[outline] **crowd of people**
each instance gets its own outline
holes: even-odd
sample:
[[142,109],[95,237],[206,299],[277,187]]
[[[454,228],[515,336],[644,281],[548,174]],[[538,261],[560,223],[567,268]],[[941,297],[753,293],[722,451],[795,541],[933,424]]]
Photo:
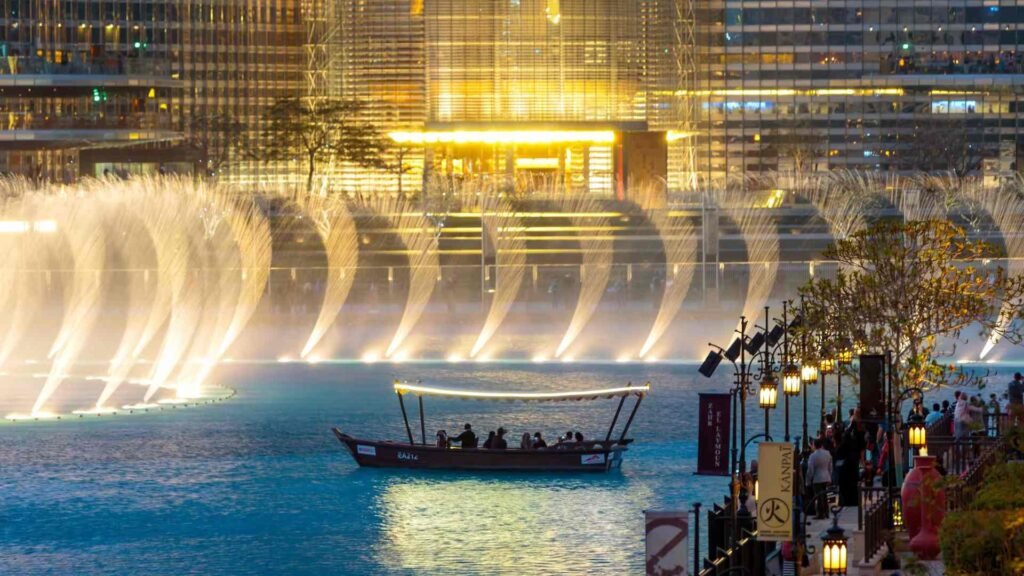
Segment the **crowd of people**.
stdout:
[[[840,506],[857,506],[858,485],[872,485],[876,477],[881,476],[886,472],[890,459],[887,426],[880,422],[866,422],[861,418],[859,408],[850,409],[845,421],[830,413],[825,415],[823,428],[800,457],[804,491],[805,512],[825,519],[828,514],[828,491],[837,489]],[[949,416],[951,434],[955,442],[964,442],[976,437],[993,436],[997,430],[997,419],[1003,412],[999,396],[992,392],[987,402],[980,395],[973,395],[957,390],[952,402],[945,400],[928,408],[920,398],[914,400],[907,418],[923,418],[925,426],[932,426],[945,416]],[[1024,406],[1024,375],[1016,373],[1005,395],[1010,408]],[[945,474],[941,461],[935,465],[941,474]]]
[[[456,436],[449,437],[445,430],[439,430],[436,435],[437,439],[436,446],[442,448],[451,448],[454,442],[462,449],[506,450],[510,448],[506,437],[509,433],[502,427],[490,431],[482,444],[473,429],[471,424],[466,423],[462,432]],[[518,449],[523,450],[560,449],[582,448],[586,446],[583,434],[578,431],[574,432],[570,430],[564,435],[559,437],[556,443],[550,446],[539,431],[532,433],[526,432],[522,434]]]

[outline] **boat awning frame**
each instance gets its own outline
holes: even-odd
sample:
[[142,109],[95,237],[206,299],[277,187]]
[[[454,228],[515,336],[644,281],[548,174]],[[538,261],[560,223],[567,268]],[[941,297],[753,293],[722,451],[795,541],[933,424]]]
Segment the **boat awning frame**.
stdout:
[[650,382],[640,386],[629,386],[605,389],[563,392],[498,392],[454,389],[441,388],[399,381],[394,381],[395,392],[400,395],[411,394],[418,396],[432,396],[478,400],[541,402],[586,401],[634,396],[641,398],[650,391]]

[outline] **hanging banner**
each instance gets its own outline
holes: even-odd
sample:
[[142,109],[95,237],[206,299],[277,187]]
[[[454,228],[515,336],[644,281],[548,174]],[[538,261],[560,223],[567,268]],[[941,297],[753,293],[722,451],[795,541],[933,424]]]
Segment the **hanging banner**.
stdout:
[[758,540],[783,542],[792,540],[793,519],[794,447],[788,443],[760,443],[758,454],[757,535]]
[[687,576],[688,542],[688,511],[645,511],[646,572],[646,576]]
[[709,394],[701,393],[699,398],[698,459],[696,474],[703,475],[730,476],[729,448],[730,436],[730,394]]

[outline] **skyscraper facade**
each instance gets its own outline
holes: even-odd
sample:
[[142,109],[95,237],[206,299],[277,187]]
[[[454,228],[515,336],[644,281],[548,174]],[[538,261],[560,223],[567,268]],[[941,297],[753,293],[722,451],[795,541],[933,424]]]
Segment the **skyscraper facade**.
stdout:
[[[332,61],[336,88],[346,97],[367,101],[366,117],[392,136],[401,163],[408,162],[414,179],[437,177],[448,179],[497,178],[512,187],[516,182],[557,179],[572,188],[610,194],[622,188],[630,173],[629,151],[644,149],[663,155],[668,131],[676,128],[676,72],[673,30],[674,2],[662,0],[515,0],[390,0],[379,2],[340,0],[340,56]],[[668,168],[656,165],[648,170],[663,176]]]
[[716,0],[698,5],[696,12],[697,86],[687,92],[696,103],[699,173],[712,180],[767,170],[822,170],[844,168],[894,172],[949,170],[1000,179],[1016,172],[1022,152],[1020,99],[1024,93],[1024,61],[1018,47],[1024,40],[1024,9],[1014,2],[947,0],[910,3],[885,0],[757,3],[744,1]]

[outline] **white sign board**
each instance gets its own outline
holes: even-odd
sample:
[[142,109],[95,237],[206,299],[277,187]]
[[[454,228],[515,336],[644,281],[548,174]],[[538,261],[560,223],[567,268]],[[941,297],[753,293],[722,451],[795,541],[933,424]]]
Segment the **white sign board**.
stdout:
[[646,576],[686,576],[688,572],[687,567],[688,549],[688,511],[645,511],[646,529]]

